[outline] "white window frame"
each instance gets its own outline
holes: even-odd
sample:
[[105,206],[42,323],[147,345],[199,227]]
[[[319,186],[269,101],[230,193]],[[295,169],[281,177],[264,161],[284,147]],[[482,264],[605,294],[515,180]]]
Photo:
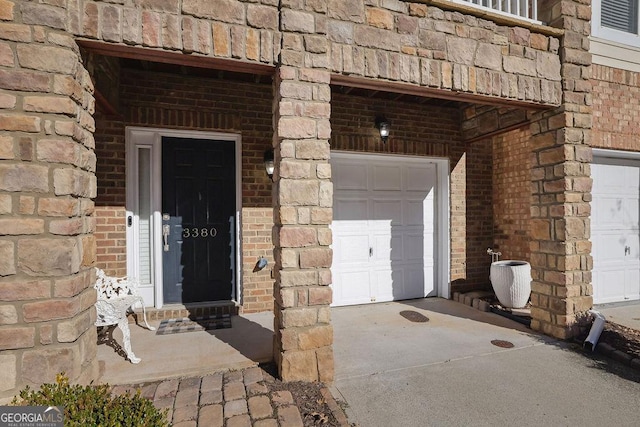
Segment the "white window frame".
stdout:
[[503,3],[502,1],[498,1],[496,6],[493,5],[494,2],[490,0],[451,0],[452,2],[466,6],[468,6],[493,13],[530,22],[536,24],[542,24],[542,22],[538,20],[537,5],[537,0],[526,0],[526,8],[532,1],[533,7],[530,17],[528,11],[520,11],[520,0],[510,0]]
[[[592,36],[632,46],[640,47],[640,35],[626,32],[603,26],[601,21],[602,11],[602,0],[592,0]],[[640,33],[640,5],[639,3],[637,21],[638,19],[638,30]]]

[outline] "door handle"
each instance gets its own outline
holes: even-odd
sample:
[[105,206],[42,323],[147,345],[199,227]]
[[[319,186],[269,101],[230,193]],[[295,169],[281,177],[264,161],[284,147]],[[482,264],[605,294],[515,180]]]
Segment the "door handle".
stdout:
[[625,246],[625,255],[630,255],[631,251],[631,250],[630,246]]
[[370,247],[369,250],[369,256],[372,257],[373,255],[373,247]]
[[170,225],[166,224],[162,226],[163,246],[163,248],[165,252],[169,251],[169,246],[168,239],[170,232]]

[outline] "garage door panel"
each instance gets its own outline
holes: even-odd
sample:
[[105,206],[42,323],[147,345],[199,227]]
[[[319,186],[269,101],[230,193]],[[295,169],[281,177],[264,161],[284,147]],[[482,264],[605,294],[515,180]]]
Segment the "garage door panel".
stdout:
[[344,224],[345,227],[354,226],[365,226],[367,222],[368,208],[368,199],[359,199],[356,198],[352,199],[334,199],[334,226],[336,222],[349,221],[353,221],[348,224]]
[[600,232],[598,241],[594,245],[594,254],[597,254],[598,259],[596,262],[603,265],[607,265],[616,262],[624,262],[625,246],[628,240],[628,236],[624,233],[616,231]]
[[388,286],[388,284],[393,282],[395,274],[390,267],[377,267],[372,271],[371,280],[371,302],[384,302],[393,301],[395,296],[392,287]]
[[[388,220],[394,225],[398,225],[402,224],[402,199],[387,198],[389,199],[372,199],[372,209],[373,215],[372,219],[378,223],[379,220]],[[381,224],[385,224],[383,221]]]
[[630,197],[623,200],[623,222],[626,227],[633,227],[638,228],[640,211],[639,208],[639,200]]
[[625,289],[624,293],[627,300],[635,300],[640,299],[640,265],[636,265],[635,268],[630,268],[625,271]]
[[619,229],[623,222],[623,201],[620,197],[604,196],[598,197],[598,203],[594,205],[593,214],[593,218],[596,225],[594,229],[601,229],[605,230],[610,229]]
[[405,213],[404,224],[412,226],[421,226],[426,225],[429,219],[429,214],[425,212],[429,205],[425,206],[425,201],[420,199],[410,199],[404,201]]
[[332,172],[333,181],[335,190],[355,190],[366,191],[368,187],[368,172],[367,165],[360,162],[355,162],[343,160],[336,160]]
[[388,264],[394,260],[402,259],[403,255],[402,248],[402,240],[401,236],[393,236],[390,234],[384,233],[386,234],[374,234],[373,238],[372,253],[371,261],[379,265],[382,264]]
[[424,235],[421,233],[405,233],[403,240],[403,251],[405,255],[404,259],[408,261],[414,261],[418,260],[422,263],[424,256]]
[[369,295],[369,273],[361,270],[352,271],[347,269],[346,271],[342,271],[340,275],[334,278],[334,283],[333,290],[336,300],[341,301],[341,305],[348,305],[368,303],[371,302]]
[[390,165],[386,164],[375,164],[375,166],[371,168],[371,173],[373,177],[373,182],[372,191],[402,191],[402,165]]
[[393,295],[395,299],[408,299],[424,297],[425,296],[424,285],[424,271],[421,267],[417,266],[413,268],[409,267],[393,272]]
[[601,303],[620,301],[624,300],[625,282],[625,272],[620,270],[607,270],[603,269],[594,276],[594,297]]
[[640,257],[640,236],[637,231],[635,233],[626,235],[625,243],[628,248],[627,253],[626,259],[631,266],[634,261],[637,262]]
[[358,263],[369,263],[369,236],[355,233],[345,233],[340,235],[334,245],[335,256],[341,260],[342,265],[347,267],[351,264]]
[[432,164],[430,165],[423,165],[419,167],[409,166],[406,169],[406,191],[413,191],[421,193],[425,195],[433,192],[435,185],[435,173],[436,167]]
[[597,170],[593,172],[594,182],[594,190],[604,193],[609,193],[614,192],[617,194],[634,194],[633,190],[629,191],[629,183],[635,181],[637,182],[639,177],[638,168],[634,166],[610,164],[597,164]]

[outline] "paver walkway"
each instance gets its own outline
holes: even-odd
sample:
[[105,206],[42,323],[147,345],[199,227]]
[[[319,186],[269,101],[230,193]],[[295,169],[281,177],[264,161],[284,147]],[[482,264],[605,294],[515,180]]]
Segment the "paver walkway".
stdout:
[[[239,371],[231,371],[199,377],[166,380],[142,385],[120,385],[114,387],[113,394],[119,394],[128,391],[135,392],[136,388],[141,388],[141,395],[153,401],[157,408],[168,410],[167,420],[175,427],[190,427],[194,426],[209,427],[303,427],[302,415],[289,391],[277,391],[271,392],[265,384],[265,375],[263,370],[257,366]],[[341,411],[330,395],[326,397],[333,412]],[[343,421],[343,425],[348,425],[342,412]]]

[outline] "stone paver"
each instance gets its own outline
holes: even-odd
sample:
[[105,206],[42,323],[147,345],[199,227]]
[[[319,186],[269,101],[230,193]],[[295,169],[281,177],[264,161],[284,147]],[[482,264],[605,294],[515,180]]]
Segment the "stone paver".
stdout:
[[225,418],[229,418],[238,415],[248,414],[247,400],[241,399],[240,400],[236,400],[225,402],[224,408],[224,412]]
[[206,405],[217,404],[223,402],[223,396],[222,391],[218,390],[212,391],[201,391],[200,400],[200,405]]
[[231,418],[227,420],[227,422],[226,426],[229,427],[251,427],[251,421],[249,416],[247,415],[239,415]]
[[246,396],[245,385],[241,382],[231,382],[224,385],[224,397],[225,401],[230,401],[245,398]]
[[[257,366],[239,371],[233,371],[197,377],[167,380],[141,385],[121,385],[113,388],[113,393],[129,391],[134,392],[140,387],[142,394],[151,399],[156,407],[167,412],[167,421],[177,427],[302,427],[303,423],[301,413],[289,391],[277,391],[271,392],[267,386],[264,371]],[[335,414],[343,426],[348,426],[344,413],[335,405],[340,414]],[[326,395],[331,396],[327,389]]]
[[222,390],[222,386],[223,376],[221,373],[216,374],[208,375],[202,378],[201,385],[201,391],[218,391]]
[[223,406],[219,404],[204,406],[200,408],[198,419],[198,424],[201,426],[221,427],[224,425]]
[[175,398],[175,407],[190,406],[197,406],[199,401],[199,388],[188,388],[190,389],[179,390]]
[[269,417],[273,415],[273,410],[271,406],[270,400],[267,396],[264,395],[260,396],[256,396],[249,398],[248,403],[249,409],[249,413],[252,419],[257,420]]

